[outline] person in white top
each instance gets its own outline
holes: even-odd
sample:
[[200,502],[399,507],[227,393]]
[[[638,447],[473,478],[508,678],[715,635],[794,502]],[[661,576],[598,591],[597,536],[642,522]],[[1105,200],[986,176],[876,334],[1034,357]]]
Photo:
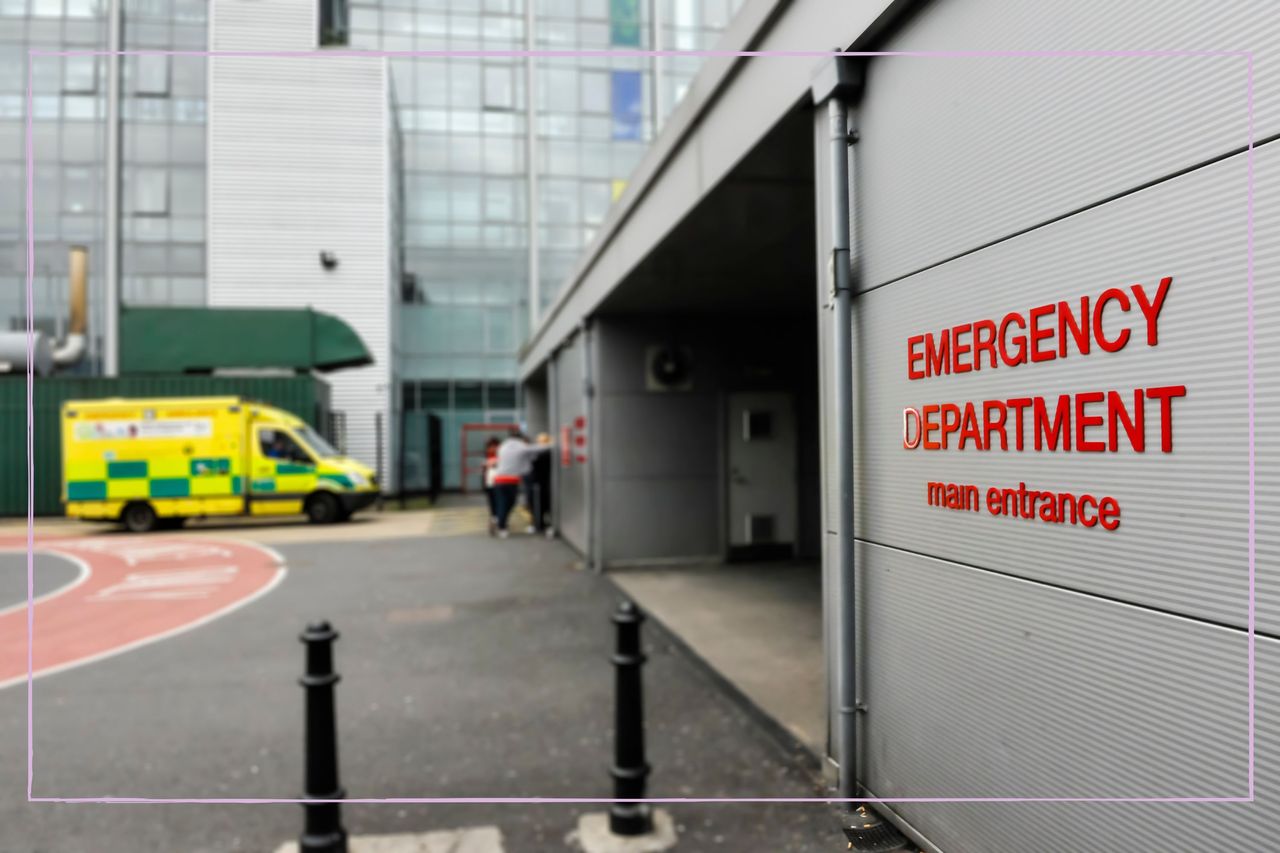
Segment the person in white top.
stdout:
[[507,526],[508,518],[518,499],[520,486],[526,476],[532,473],[534,459],[538,454],[549,452],[552,447],[550,443],[539,445],[530,444],[525,436],[518,430],[512,430],[510,436],[499,445],[493,470],[497,530],[499,537],[506,538],[508,534]]

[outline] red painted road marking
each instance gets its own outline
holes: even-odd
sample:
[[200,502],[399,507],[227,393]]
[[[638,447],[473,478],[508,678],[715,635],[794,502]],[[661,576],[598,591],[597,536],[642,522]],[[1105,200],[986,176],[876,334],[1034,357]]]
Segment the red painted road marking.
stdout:
[[[35,602],[32,672],[38,676],[87,663],[203,624],[266,592],[284,577],[283,562],[273,551],[247,543],[115,536],[36,541],[36,551],[73,559],[87,566],[88,575]],[[26,681],[28,660],[26,603],[0,612],[0,688]],[[25,556],[26,538],[0,539],[0,549]]]

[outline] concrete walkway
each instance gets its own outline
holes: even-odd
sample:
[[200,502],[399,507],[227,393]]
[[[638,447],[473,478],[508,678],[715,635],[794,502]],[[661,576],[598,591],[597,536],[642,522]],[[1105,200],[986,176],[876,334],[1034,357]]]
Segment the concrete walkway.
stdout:
[[751,563],[615,570],[609,577],[643,608],[669,628],[695,652],[816,755],[825,753],[826,722],[820,564],[809,562]]

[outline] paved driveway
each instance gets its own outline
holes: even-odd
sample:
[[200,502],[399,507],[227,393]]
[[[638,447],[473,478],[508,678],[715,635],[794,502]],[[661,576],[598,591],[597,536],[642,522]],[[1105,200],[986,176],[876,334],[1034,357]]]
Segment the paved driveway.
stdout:
[[[609,797],[612,670],[608,662],[614,594],[608,582],[574,569],[575,556],[560,544],[523,536],[502,540],[466,535],[281,545],[289,574],[267,594],[203,627],[35,682],[35,795],[212,798],[294,797],[301,790],[302,647],[295,636],[307,621],[327,617],[343,633],[337,649],[343,783],[352,797]],[[113,853],[273,850],[301,829],[298,805],[58,805],[25,803],[26,693],[22,685],[0,691],[0,850]],[[763,733],[678,652],[653,647],[646,681],[653,796],[815,796],[813,785]],[[383,834],[497,826],[508,851],[560,851],[584,807],[567,805],[434,805],[347,805],[344,816],[352,833]],[[823,806],[688,804],[671,808],[682,833],[679,850],[788,851],[843,850],[836,826]],[[12,572],[25,556],[0,556],[0,577]]]

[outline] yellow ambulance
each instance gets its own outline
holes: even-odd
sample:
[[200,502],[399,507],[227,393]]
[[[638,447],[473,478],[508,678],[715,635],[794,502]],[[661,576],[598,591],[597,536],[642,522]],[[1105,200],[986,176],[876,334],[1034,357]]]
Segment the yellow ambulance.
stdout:
[[70,400],[62,405],[62,497],[68,516],[91,520],[117,520],[133,533],[161,527],[177,528],[189,517],[305,514],[314,523],[338,522],[374,502],[380,492],[372,469],[340,454],[302,420],[284,411],[237,397]]

